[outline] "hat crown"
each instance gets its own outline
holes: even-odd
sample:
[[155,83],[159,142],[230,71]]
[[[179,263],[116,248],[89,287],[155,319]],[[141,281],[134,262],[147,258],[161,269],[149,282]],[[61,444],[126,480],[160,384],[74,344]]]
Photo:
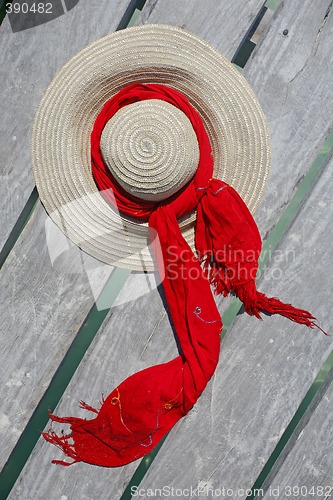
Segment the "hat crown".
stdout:
[[102,132],[100,146],[104,161],[115,179],[127,192],[136,197],[145,200],[158,202],[167,198],[174,194],[187,184],[196,172],[199,160],[199,148],[197,138],[190,121],[182,111],[167,102],[157,99],[151,99],[130,104],[117,111],[107,124]]
[[[256,210],[264,192],[270,165],[270,142],[267,122],[257,98],[244,78],[225,57],[205,41],[183,29],[172,26],[147,24],[117,31],[95,42],[73,57],[60,71],[47,90],[38,108],[34,122],[31,148],[33,169],[41,201],[53,220],[67,236],[89,254],[105,263],[131,269],[152,271],[157,267],[147,243],[149,224],[126,217],[107,203],[104,194],[99,193],[92,173],[91,156],[91,136],[95,121],[106,102],[124,88],[134,83],[165,85],[182,93],[201,117],[210,140],[214,165],[214,177],[223,180],[234,187],[242,197],[252,212]],[[180,219],[180,228],[190,247],[194,248],[194,227],[197,214],[193,211]]]

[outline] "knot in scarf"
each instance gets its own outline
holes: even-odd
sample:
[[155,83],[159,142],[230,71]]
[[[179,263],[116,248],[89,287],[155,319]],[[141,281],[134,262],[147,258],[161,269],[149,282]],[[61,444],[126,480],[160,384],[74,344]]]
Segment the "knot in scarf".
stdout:
[[[120,91],[104,105],[95,122],[91,137],[91,146],[92,168],[95,181],[102,194],[108,202],[124,214],[147,222],[151,215],[160,207],[168,207],[169,213],[173,212],[179,218],[194,210],[208,187],[213,174],[213,160],[210,142],[200,116],[181,93],[164,85],[154,84],[147,85],[141,84],[132,84]],[[182,111],[190,121],[198,141],[200,154],[197,170],[192,180],[182,189],[168,199],[158,203],[144,200],[135,197],[123,189],[114,178],[105,163],[100,148],[100,141],[103,130],[108,121],[124,106],[149,99],[157,99],[162,100],[174,106]]]

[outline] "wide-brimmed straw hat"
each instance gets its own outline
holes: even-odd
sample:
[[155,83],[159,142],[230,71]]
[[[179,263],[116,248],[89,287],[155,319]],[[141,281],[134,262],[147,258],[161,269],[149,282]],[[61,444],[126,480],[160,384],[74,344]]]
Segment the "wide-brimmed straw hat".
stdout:
[[[253,214],[265,189],[270,163],[270,141],[265,117],[256,97],[243,76],[228,60],[209,44],[183,29],[162,25],[147,25],[118,31],[95,42],[80,52],[65,65],[49,86],[38,108],[34,122],[32,140],[32,165],[41,201],[52,219],[70,239],[86,252],[105,263],[121,267],[150,271],[154,269],[154,261],[148,245],[148,224],[124,215],[112,207],[101,194],[95,184],[91,167],[90,135],[95,121],[105,102],[123,88],[134,82],[163,84],[182,93],[201,117],[211,142],[214,165],[214,177],[230,184],[237,190]],[[169,197],[188,182],[195,171],[198,159],[198,145],[189,120],[180,110],[165,102],[152,100],[125,107],[114,115],[103,131],[101,149],[105,162],[120,185],[138,198],[159,201]],[[195,213],[189,213],[180,222],[181,232],[193,249]]]

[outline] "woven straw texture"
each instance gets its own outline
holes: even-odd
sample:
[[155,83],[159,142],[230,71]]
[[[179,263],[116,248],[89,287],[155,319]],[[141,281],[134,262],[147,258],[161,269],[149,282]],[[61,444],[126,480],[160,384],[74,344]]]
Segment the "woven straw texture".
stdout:
[[[147,224],[135,221],[121,215],[109,206],[97,190],[91,173],[90,156],[90,135],[94,122],[104,103],[122,88],[134,82],[165,84],[183,93],[202,118],[211,141],[214,160],[214,176],[231,184],[243,198],[252,212],[256,209],[264,191],[270,166],[270,140],[265,117],[255,95],[246,81],[227,59],[206,42],[179,28],[162,25],[145,25],[116,32],[97,41],[80,52],[65,65],[47,89],[36,113],[32,137],[32,165],[41,201],[52,219],[71,240],[85,251],[105,263],[131,269],[153,271],[154,263],[149,245]],[[193,249],[195,215],[193,212],[180,221],[182,233]],[[182,151],[182,164],[189,160],[187,169],[178,179],[185,182],[193,167],[197,154],[193,143],[187,152]],[[107,129],[103,138],[106,158],[111,158],[113,142]],[[153,141],[146,130],[144,134],[149,140],[143,140],[140,147],[148,153],[157,145],[156,137]],[[161,186],[161,191],[151,192],[152,196],[164,196],[168,188],[175,189],[174,177],[170,185]],[[179,126],[180,134],[189,134],[187,126],[183,121]],[[171,151],[178,149],[180,142],[175,142]],[[177,141],[174,131],[167,135]],[[117,142],[122,141],[120,126]],[[141,197],[150,196],[146,189]],[[116,122],[109,127],[118,126]]]
[[169,197],[183,187],[192,178],[196,171],[199,159],[199,148],[197,138],[190,121],[184,113],[174,106],[162,100],[153,99],[128,105],[117,112],[108,122],[103,131],[101,139],[101,150],[104,161],[119,184],[128,192],[141,199],[158,202]]

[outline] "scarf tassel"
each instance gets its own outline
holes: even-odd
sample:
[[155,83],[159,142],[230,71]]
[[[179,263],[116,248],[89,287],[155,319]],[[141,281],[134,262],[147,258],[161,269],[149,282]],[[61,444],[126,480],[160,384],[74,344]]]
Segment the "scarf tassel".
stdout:
[[243,304],[247,314],[262,319],[261,312],[269,315],[278,314],[287,318],[292,321],[312,328],[316,327],[327,336],[329,335],[316,323],[316,319],[310,312],[285,303],[275,297],[268,297],[263,293],[257,290],[255,282],[258,266],[258,260],[262,246],[261,238],[255,222],[248,208],[236,191],[230,186],[220,180],[212,180],[206,194],[202,199],[198,206],[196,234],[196,248],[205,273],[216,294],[226,296],[231,292],[236,294]]
[[[45,440],[61,449],[68,457],[73,459],[72,463],[60,460],[52,460],[52,463],[64,466],[69,466],[73,464],[82,461],[78,455],[75,450],[74,444],[68,442],[72,438],[72,434],[65,435],[63,431],[60,436],[56,434],[52,427],[46,432],[41,432],[41,434]],[[53,421],[61,423],[71,423],[80,419],[73,417],[60,418],[54,415],[49,411],[49,418]]]

